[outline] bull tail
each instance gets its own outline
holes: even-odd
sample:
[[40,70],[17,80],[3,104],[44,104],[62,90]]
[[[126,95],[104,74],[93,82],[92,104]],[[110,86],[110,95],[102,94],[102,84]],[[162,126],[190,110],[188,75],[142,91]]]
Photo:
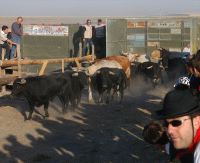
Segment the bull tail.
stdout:
[[123,89],[126,89],[129,85],[130,87],[130,78],[129,81],[125,73],[123,73]]

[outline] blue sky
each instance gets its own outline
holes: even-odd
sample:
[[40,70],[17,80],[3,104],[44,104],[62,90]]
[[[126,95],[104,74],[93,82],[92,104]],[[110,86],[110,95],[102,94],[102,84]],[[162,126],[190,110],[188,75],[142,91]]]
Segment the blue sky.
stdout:
[[1,2],[1,6],[0,13],[1,16],[19,16],[17,15],[26,16],[153,16],[158,15],[181,14],[200,14],[200,0],[9,0]]

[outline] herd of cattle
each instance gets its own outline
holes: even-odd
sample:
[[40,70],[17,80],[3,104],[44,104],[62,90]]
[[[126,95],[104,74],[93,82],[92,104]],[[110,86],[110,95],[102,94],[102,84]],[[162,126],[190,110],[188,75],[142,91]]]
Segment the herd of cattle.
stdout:
[[149,60],[145,55],[131,54],[124,54],[120,56],[111,56],[104,58],[100,60],[96,60],[93,64],[86,68],[79,70],[73,68],[65,71],[64,73],[58,72],[47,75],[22,78],[19,78],[14,81],[11,96],[14,97],[22,96],[25,97],[29,104],[30,109],[28,117],[25,119],[31,119],[35,108],[44,105],[45,117],[49,116],[48,110],[49,102],[57,96],[62,104],[63,114],[67,111],[69,104],[72,109],[76,108],[80,105],[81,99],[81,95],[84,87],[88,86],[88,93],[89,101],[93,101],[93,94],[96,90],[99,95],[97,100],[94,100],[99,103],[104,102],[109,103],[114,97],[116,93],[119,98],[119,102],[121,103],[123,98],[124,92],[125,89],[130,86],[132,80],[137,76],[142,76],[146,79],[150,79],[154,86],[160,81],[163,82],[162,75],[163,70],[168,74],[169,78],[173,78],[181,74],[185,73],[185,60],[180,54],[176,57],[168,51],[164,49],[159,49],[152,53]]

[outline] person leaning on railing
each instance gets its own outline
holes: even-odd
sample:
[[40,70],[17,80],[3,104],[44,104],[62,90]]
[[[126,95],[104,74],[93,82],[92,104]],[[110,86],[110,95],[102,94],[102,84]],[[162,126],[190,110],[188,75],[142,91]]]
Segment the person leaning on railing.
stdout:
[[24,35],[23,30],[23,24],[22,26],[23,19],[22,17],[18,17],[16,21],[16,22],[13,23],[11,29],[12,41],[16,43],[18,45],[13,45],[11,49],[10,55],[10,59],[13,59],[15,55],[15,51],[17,47],[17,57],[20,58],[21,58],[20,49],[20,45],[22,36]]
[[[10,45],[16,45],[16,43],[9,39],[8,39],[7,35],[9,32],[8,26],[4,25],[3,24],[2,29],[0,35],[0,48],[1,60],[2,58],[9,59],[10,49]],[[4,48],[6,50],[5,57],[1,55],[5,55],[3,54],[2,53],[2,48]]]

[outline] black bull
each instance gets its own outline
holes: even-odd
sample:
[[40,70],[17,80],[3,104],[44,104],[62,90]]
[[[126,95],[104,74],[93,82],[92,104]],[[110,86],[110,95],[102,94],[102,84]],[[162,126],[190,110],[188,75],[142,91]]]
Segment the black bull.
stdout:
[[137,64],[133,67],[134,72],[133,77],[137,76],[141,76],[145,78],[145,80],[146,80],[150,79],[153,85],[155,86],[160,80],[162,83],[162,72],[161,72],[162,70],[159,63],[156,63],[148,61],[149,62],[137,63],[139,64],[135,63]]
[[32,114],[35,108],[35,106],[38,107],[42,105],[44,105],[45,116],[48,117],[49,115],[48,111],[49,101],[54,99],[53,98],[57,96],[58,96],[63,106],[63,112],[66,112],[69,102],[74,106],[74,100],[72,86],[72,73],[57,73],[46,76],[41,76],[22,78],[17,79],[14,81],[12,93],[13,96],[20,96],[20,95],[24,96],[27,100],[29,104],[30,110],[29,114],[28,119],[32,119]]
[[160,49],[160,55],[161,53],[162,62],[161,60],[162,65],[166,71],[168,76],[169,80],[173,80],[177,78],[186,74],[186,68],[185,64],[189,54],[188,53],[176,52],[171,52],[167,50],[163,49]]
[[97,90],[99,94],[99,98],[98,102],[103,102],[103,94],[106,93],[106,103],[109,103],[110,99],[111,90],[113,90],[112,98],[113,98],[115,93],[119,93],[120,97],[120,103],[121,103],[123,98],[124,92],[124,90],[127,86],[127,78],[125,73],[122,69],[112,68],[102,68],[98,70],[97,70],[95,74],[91,77],[91,84],[93,89]]

